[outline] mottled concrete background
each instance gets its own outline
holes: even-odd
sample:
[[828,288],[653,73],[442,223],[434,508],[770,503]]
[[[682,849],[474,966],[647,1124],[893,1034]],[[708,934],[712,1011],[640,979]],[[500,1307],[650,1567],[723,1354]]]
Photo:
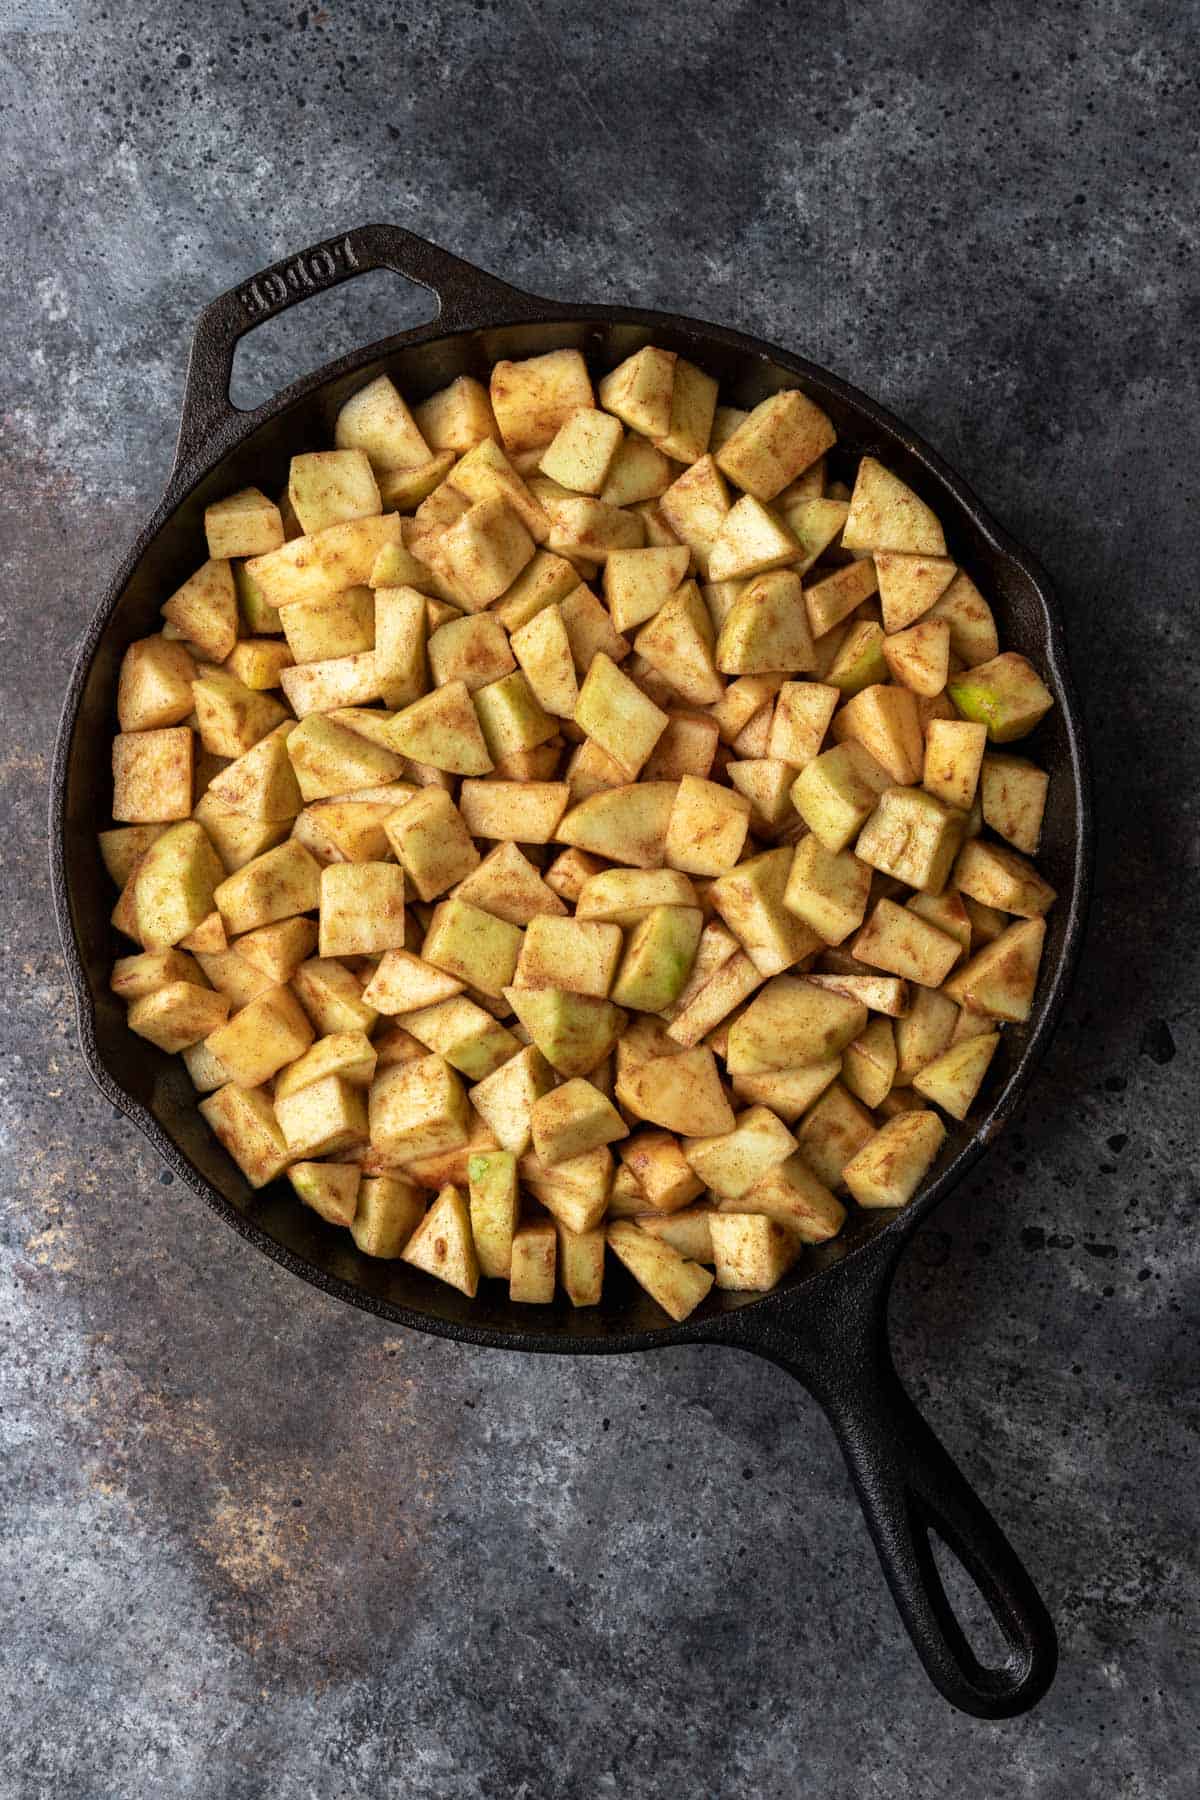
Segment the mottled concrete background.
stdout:
[[[1198,368],[1199,15],[1171,0],[1083,5],[604,5],[509,3],[297,6],[1,0],[3,344],[0,1126],[0,1792],[5,1799],[546,1800],[944,1796],[1188,1800],[1196,1793],[1197,880]],[[1028,1556],[1061,1625],[1064,1664],[1052,1694],[1030,1718],[992,1727],[952,1714],[929,1690],[895,1619],[821,1415],[780,1375],[743,1357],[704,1351],[608,1362],[522,1360],[402,1335],[308,1290],[223,1231],[91,1090],[81,1068],[47,893],[43,792],[62,690],[97,590],[161,487],[171,454],[190,321],[210,295],[291,250],[372,216],[399,220],[535,290],[684,309],[776,338],[843,372],[911,418],[1049,566],[1061,585],[1095,744],[1102,841],[1091,950],[1065,1027],[1019,1127],[917,1242],[895,1298],[898,1356],[937,1424]],[[410,300],[382,279],[340,297],[239,374],[260,387],[403,319]]]

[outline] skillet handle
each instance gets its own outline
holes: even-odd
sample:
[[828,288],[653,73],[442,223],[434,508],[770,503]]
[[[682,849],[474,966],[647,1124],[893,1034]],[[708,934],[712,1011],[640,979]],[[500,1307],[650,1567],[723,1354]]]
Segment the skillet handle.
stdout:
[[172,481],[203,453],[211,458],[256,415],[236,410],[229,397],[235,347],[244,334],[307,298],[363,273],[386,267],[432,292],[439,304],[435,320],[417,329],[447,333],[478,326],[499,315],[508,321],[546,311],[547,303],[538,301],[400,226],[369,223],[307,248],[218,296],[200,314],[191,346]]
[[[769,1359],[799,1379],[823,1406],[836,1433],[895,1603],[931,1681],[952,1705],[975,1716],[994,1719],[1016,1716],[1034,1706],[1050,1687],[1057,1665],[1057,1638],[1050,1615],[1006,1536],[910,1398],[894,1367],[887,1329],[887,1301],[896,1258],[881,1244],[832,1269],[789,1306],[786,1294],[775,1307],[733,1315],[732,1341]],[[936,1532],[973,1582],[1003,1634],[1009,1653],[999,1666],[987,1667],[977,1659],[947,1597],[931,1548],[930,1531]]]

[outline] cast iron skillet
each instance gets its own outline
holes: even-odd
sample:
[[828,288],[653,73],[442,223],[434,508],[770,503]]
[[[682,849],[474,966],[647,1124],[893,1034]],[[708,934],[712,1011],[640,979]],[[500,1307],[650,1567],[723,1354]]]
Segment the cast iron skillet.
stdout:
[[[1045,578],[926,444],[873,401],[814,364],[730,329],[626,307],[575,307],[523,293],[398,227],[369,225],[307,250],[218,298],[202,312],[191,352],[176,460],[162,500],[122,564],[87,631],[69,688],[54,763],[50,835],[55,903],[88,1069],[107,1098],[137,1123],[172,1169],[253,1245],[317,1287],[399,1324],[478,1345],[546,1352],[625,1352],[703,1342],[747,1349],[790,1371],[823,1405],[837,1434],[897,1606],[931,1679],[953,1705],[982,1717],[1012,1716],[1035,1704],[1053,1679],[1057,1646],[1051,1619],[1011,1546],[903,1389],[891,1361],[886,1318],[889,1289],[902,1248],[1013,1114],[1058,1017],[1080,941],[1088,882],[1091,822],[1083,740],[1059,616]],[[1053,772],[1040,864],[1061,895],[1052,914],[1036,1008],[1027,1028],[1007,1030],[989,1081],[987,1114],[954,1132],[936,1172],[906,1211],[853,1215],[838,1241],[811,1252],[782,1288],[764,1297],[715,1293],[686,1323],[674,1325],[617,1268],[609,1271],[602,1307],[530,1309],[510,1304],[499,1284],[487,1283],[474,1303],[398,1263],[372,1262],[293,1198],[285,1182],[255,1195],[201,1121],[183,1064],[130,1034],[107,982],[118,943],[108,921],[113,896],[97,851],[95,830],[111,816],[107,746],[115,728],[116,671],[127,643],[156,628],[159,604],[200,560],[205,503],[249,482],[278,492],[293,450],[330,443],[335,413],[348,396],[384,370],[416,401],[463,372],[484,377],[495,360],[576,345],[600,372],[650,340],[690,356],[720,379],[723,399],[749,406],[779,387],[801,384],[831,414],[846,452],[875,452],[929,500],[945,524],[950,549],[996,606],[1003,642],[1030,655],[1058,701],[1032,751]],[[433,292],[441,308],[434,321],[341,358],[249,413],[234,410],[228,392],[235,344],[255,324],[356,273],[386,266]],[[958,1557],[998,1622],[1009,1649],[1002,1665],[985,1668],[974,1655],[948,1601],[931,1550],[931,1531]]]

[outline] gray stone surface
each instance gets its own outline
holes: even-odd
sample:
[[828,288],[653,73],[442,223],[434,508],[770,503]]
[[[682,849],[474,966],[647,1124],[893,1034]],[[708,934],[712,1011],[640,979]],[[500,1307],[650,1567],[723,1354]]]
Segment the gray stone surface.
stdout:
[[[947,8],[905,0],[862,6],[431,4],[309,6],[0,0],[3,261],[2,560],[0,1263],[0,1794],[7,1800],[225,1800],[394,1795],[431,1800],[948,1795],[1182,1799],[1196,1790],[1196,1519],[1197,677],[1197,14],[1165,3]],[[223,1231],[86,1084],[47,897],[43,793],[62,689],[94,596],[160,488],[170,458],[190,321],[207,297],[288,251],[371,216],[397,219],[535,290],[685,309],[798,347],[877,393],[927,434],[1059,579],[1093,735],[1102,830],[1090,949],[1068,1018],[1021,1123],[915,1244],[895,1297],[901,1366],[1031,1563],[1062,1627],[1063,1668],[1048,1700],[1027,1719],[991,1727],[951,1713],[929,1689],[890,1607],[825,1423],[783,1376],[746,1358],[703,1351],[614,1361],[524,1360],[400,1334],[306,1289]],[[260,383],[394,325],[410,301],[379,280],[325,309],[241,373]]]

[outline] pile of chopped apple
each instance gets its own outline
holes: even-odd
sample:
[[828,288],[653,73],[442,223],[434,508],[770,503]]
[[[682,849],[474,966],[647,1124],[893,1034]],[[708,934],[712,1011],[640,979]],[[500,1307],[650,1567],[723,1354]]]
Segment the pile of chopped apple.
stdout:
[[127,647],[118,680],[113,819],[100,848],[120,892],[113,924],[138,947],[112,973],[133,1031],[183,1058],[210,1127],[254,1188],[286,1176],[301,1199],[371,1256],[402,1260],[474,1297],[481,1277],[504,1281],[516,1302],[598,1304],[608,1248],[673,1319],[684,1319],[711,1289],[769,1290],[809,1246],[837,1235],[849,1209],[905,1206],[977,1096],[1005,1024],[1029,1017],[1053,890],[1034,868],[1048,777],[1007,747],[1036,728],[1053,699],[1025,657],[1001,650],[990,605],[948,553],[939,519],[908,485],[868,455],[831,478],[832,422],[800,389],[774,392],[748,412],[717,404],[717,382],[683,357],[648,345],[597,382],[574,349],[495,365],[488,386],[465,375],[411,409],[383,376],[341,408],[333,449],[296,455],[279,502],[251,487],[207,507],[207,561],[162,605],[163,629]]

